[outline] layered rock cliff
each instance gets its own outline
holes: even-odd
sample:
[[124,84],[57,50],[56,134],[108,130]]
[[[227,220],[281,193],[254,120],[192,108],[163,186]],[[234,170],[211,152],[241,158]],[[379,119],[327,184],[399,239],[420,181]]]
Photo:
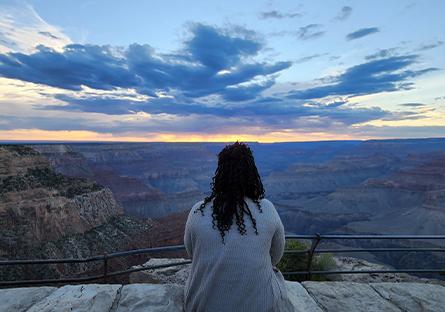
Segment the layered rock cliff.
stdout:
[[66,177],[53,171],[46,160],[30,148],[10,145],[12,146],[0,146],[0,232],[0,256],[15,257],[23,255],[30,249],[50,240],[54,240],[66,235],[85,232],[106,222],[111,217],[122,213],[122,209],[116,202],[110,190],[84,179]]
[[199,144],[169,144],[165,143],[137,144],[128,143],[126,144],[67,144],[33,145],[32,147],[37,150],[50,161],[51,165],[56,171],[72,177],[85,177],[93,180],[111,189],[116,199],[122,206],[126,214],[142,218],[150,217],[155,218],[162,217],[183,210],[188,209],[197,201],[203,197],[203,192],[207,190],[212,168],[215,162],[214,155]]
[[[87,179],[67,176],[54,172],[48,161],[32,148],[15,145],[2,145],[0,149],[0,259],[84,258],[99,254],[152,246],[151,230],[155,223],[150,220],[139,220],[123,215],[121,206],[117,203],[109,189]],[[71,276],[92,273],[101,268],[101,263],[92,262],[86,264],[66,265],[24,266],[2,267],[0,271],[0,280],[56,278],[66,274]],[[111,268],[125,268],[140,261],[134,257],[114,261]]]

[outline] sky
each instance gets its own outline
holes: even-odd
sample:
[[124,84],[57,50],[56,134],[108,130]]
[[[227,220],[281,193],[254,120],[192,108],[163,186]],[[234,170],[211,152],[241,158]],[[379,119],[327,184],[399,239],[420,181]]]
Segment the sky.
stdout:
[[442,15],[445,10],[445,0],[414,1],[347,1],[323,0],[305,1],[184,1],[46,0],[22,1],[0,0],[0,140],[111,141],[249,141],[268,142],[437,137],[445,137],[445,20]]

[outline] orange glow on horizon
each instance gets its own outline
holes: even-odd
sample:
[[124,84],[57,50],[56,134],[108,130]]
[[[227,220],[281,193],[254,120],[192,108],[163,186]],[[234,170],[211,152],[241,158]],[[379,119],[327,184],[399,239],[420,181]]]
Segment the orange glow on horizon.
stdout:
[[152,133],[133,135],[117,135],[110,133],[99,133],[91,131],[78,130],[70,131],[63,130],[59,131],[51,131],[36,129],[16,129],[14,130],[4,130],[0,131],[0,140],[7,141],[54,141],[77,142],[179,142],[232,142],[237,141],[268,143],[297,141],[301,142],[308,141],[345,140],[371,139],[367,137],[353,137],[347,134],[343,135],[334,134],[319,132],[306,133],[286,132],[271,132],[265,135],[243,134],[207,134],[185,133]]

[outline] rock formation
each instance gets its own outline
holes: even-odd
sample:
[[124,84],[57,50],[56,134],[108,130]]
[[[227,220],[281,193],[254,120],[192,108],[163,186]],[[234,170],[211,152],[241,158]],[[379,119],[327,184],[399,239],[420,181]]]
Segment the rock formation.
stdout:
[[[37,287],[6,289],[0,289],[0,312],[17,312],[21,311],[34,312],[70,311],[87,312],[140,312],[145,311],[168,312],[176,312],[183,311],[183,287],[178,284],[132,284],[126,285],[112,284],[90,284],[88,285],[68,285],[60,288],[50,287]],[[415,312],[441,312],[445,304],[445,286],[416,283],[378,283],[368,284],[349,282],[286,282],[287,291],[296,312],[376,312],[389,311],[400,312],[404,311]]]
[[[0,259],[83,258],[105,253],[148,247],[156,245],[152,240],[152,229],[156,224],[150,220],[139,220],[123,215],[121,206],[117,203],[109,189],[87,179],[70,177],[54,172],[47,160],[32,148],[16,145],[2,145],[0,149]],[[62,265],[35,265],[4,267],[0,268],[0,280],[55,278],[65,274],[72,276],[91,273],[101,268],[101,263],[92,262],[84,264]],[[118,259],[111,264],[111,268],[126,268],[131,265],[145,261],[147,257],[130,257],[126,259]]]
[[20,256],[29,249],[37,246],[44,242],[57,239],[65,235],[83,233],[106,222],[112,217],[122,213],[122,209],[116,202],[110,190],[84,179],[67,177],[56,173],[50,168],[48,162],[33,150],[27,147],[9,145],[0,147],[0,243],[0,257],[15,257]]

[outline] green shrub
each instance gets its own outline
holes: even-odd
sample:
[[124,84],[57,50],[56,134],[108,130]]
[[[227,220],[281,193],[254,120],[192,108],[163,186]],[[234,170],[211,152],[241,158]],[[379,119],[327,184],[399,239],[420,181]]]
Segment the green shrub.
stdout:
[[[307,271],[308,257],[308,253],[295,254],[291,253],[285,253],[282,258],[277,267],[282,272]],[[331,254],[315,254],[312,260],[312,271],[320,271],[331,270],[335,269],[335,262]],[[307,250],[311,247],[309,244],[296,240],[286,240],[285,250]],[[307,275],[285,275],[285,278],[292,281],[302,281],[307,280]],[[317,275],[312,275],[311,280],[326,280],[326,277]]]

